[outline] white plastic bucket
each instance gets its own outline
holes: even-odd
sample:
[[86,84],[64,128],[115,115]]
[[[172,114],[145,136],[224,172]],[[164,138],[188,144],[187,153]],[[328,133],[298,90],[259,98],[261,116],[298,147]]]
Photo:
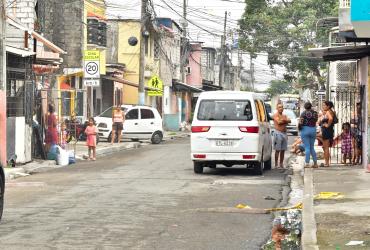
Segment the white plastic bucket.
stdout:
[[58,146],[57,155],[57,164],[63,166],[69,165],[69,155],[68,151],[65,150]]

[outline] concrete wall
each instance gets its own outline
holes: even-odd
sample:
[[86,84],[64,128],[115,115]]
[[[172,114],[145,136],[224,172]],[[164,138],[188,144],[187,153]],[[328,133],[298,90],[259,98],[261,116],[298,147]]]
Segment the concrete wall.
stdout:
[[202,78],[205,80],[215,82],[215,50],[211,48],[203,48],[202,51],[201,61],[202,67],[201,74],[202,72]]
[[191,70],[191,73],[187,75],[187,84],[198,87],[202,87],[202,79],[201,66],[201,62],[202,48],[201,43],[194,43],[196,44],[191,44],[191,50],[189,58],[189,66]]
[[84,10],[83,12],[84,0],[67,1],[69,2],[62,1],[46,0],[44,2],[45,9],[44,24],[44,36],[58,46],[67,52],[67,54],[62,56],[63,60],[62,68],[66,67],[73,68],[81,68],[82,64],[84,44]]
[[20,22],[29,29],[33,30],[35,25],[34,25],[36,17],[35,6],[37,2],[36,0],[17,0],[12,7],[14,8],[10,8],[10,9],[9,13],[15,15]]
[[118,22],[113,20],[108,22],[107,27],[107,39],[108,37],[107,42],[106,59],[107,63],[118,63],[118,50],[119,46],[118,43],[119,35]]

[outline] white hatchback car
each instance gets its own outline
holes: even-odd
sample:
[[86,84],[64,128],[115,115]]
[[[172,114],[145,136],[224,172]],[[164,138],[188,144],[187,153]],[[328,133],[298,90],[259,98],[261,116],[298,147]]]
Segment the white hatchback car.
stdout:
[[[121,108],[125,115],[125,121],[123,126],[122,137],[123,139],[140,140],[150,140],[154,144],[159,144],[163,138],[163,134],[162,119],[157,109],[147,106],[142,106],[122,105]],[[96,122],[99,131],[99,135],[101,139],[106,139],[107,141],[111,141],[112,131],[112,106],[98,116],[94,118]]]
[[212,91],[201,93],[198,99],[195,110],[191,130],[191,159],[193,160],[195,173],[202,173],[204,167],[216,168],[216,164],[222,164],[228,167],[235,165],[245,165],[254,169],[256,173],[261,175],[264,169],[271,169],[272,143],[270,132],[269,117],[262,99],[256,94],[248,92],[226,91]]

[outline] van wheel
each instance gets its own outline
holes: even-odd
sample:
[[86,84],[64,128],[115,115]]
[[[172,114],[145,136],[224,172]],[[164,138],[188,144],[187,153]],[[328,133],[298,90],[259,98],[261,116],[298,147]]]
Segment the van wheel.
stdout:
[[5,180],[0,174],[0,220],[1,220],[3,212],[4,202],[4,192]]
[[151,140],[152,144],[158,144],[162,141],[163,137],[163,136],[162,132],[158,131],[157,131],[153,133]]
[[203,164],[199,162],[193,162],[194,166],[194,173],[201,174],[203,173]]
[[264,162],[264,170],[271,170],[272,166],[272,158],[270,158],[270,159]]
[[[262,161],[256,162],[255,161],[254,168],[254,173],[257,175],[261,175],[263,174],[264,164],[263,158],[263,154],[262,153],[261,160]],[[263,150],[262,151],[263,153]]]

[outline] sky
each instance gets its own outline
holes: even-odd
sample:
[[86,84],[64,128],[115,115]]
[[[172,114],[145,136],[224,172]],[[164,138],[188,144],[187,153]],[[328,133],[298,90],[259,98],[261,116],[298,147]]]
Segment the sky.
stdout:
[[[221,35],[223,35],[225,11],[227,12],[227,43],[230,44],[237,38],[236,33],[238,26],[238,21],[242,16],[246,5],[243,0],[187,0],[188,24],[188,38],[192,41],[202,41],[207,46],[219,48],[221,43]],[[112,18],[131,18],[140,19],[140,14],[141,0],[106,0],[108,7],[108,15]],[[182,16],[183,10],[183,0],[152,0],[156,16],[161,17],[170,17],[181,25],[184,21]],[[281,67],[276,69],[277,75],[269,69],[265,55],[259,55],[255,61],[255,77],[257,85],[255,85],[259,90],[263,90],[267,88],[270,81],[274,79],[281,79],[283,71]],[[249,54],[243,54],[243,66],[248,69],[250,68]]]

